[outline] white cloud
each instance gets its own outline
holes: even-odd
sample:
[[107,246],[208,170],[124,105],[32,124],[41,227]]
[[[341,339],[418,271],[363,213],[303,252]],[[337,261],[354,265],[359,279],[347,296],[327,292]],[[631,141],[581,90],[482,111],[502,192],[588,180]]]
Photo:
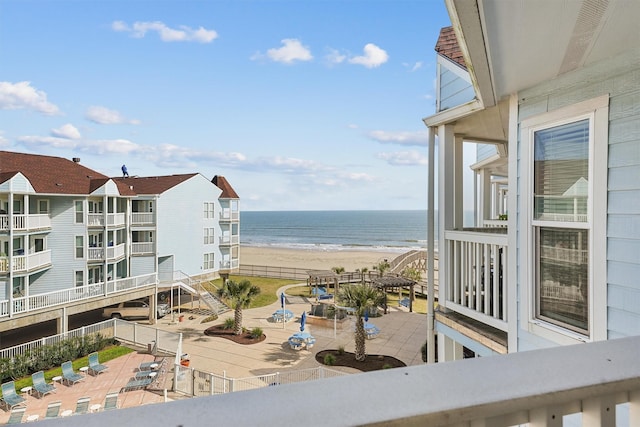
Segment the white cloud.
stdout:
[[348,128],[353,129],[357,129],[360,127],[356,124],[350,124],[349,123]]
[[380,66],[388,61],[389,57],[386,51],[371,43],[367,43],[364,48],[364,55],[360,56],[356,56],[349,59],[349,62],[353,64],[363,65],[367,68],[375,68]]
[[371,182],[375,180],[376,179],[372,176],[366,173],[352,172],[349,172],[345,173],[339,173],[338,175],[341,179],[351,181],[358,181]]
[[111,110],[105,107],[99,106],[92,106],[87,109],[85,114],[85,118],[93,122],[100,124],[131,124],[136,125],[140,124],[140,121],[135,119],[128,119],[116,110]]
[[377,158],[384,160],[390,165],[399,166],[422,166],[428,164],[426,156],[421,155],[418,151],[412,150],[414,151],[406,151],[386,153],[378,153]]
[[11,145],[8,139],[4,137],[3,132],[4,131],[0,131],[0,147],[3,147]]
[[379,130],[369,132],[368,137],[381,143],[385,143],[403,145],[407,145],[426,146],[428,143],[428,131],[404,132],[391,132]]
[[339,64],[345,61],[347,57],[346,55],[341,53],[338,50],[330,48],[328,49],[329,53],[325,56],[326,61],[331,65],[335,64]]
[[36,111],[48,115],[55,115],[60,113],[59,108],[48,101],[46,93],[38,90],[31,86],[31,83],[27,81],[17,83],[5,82],[0,82],[0,109],[7,110],[27,109]]
[[410,71],[413,72],[414,72],[420,69],[423,65],[422,61],[418,61],[412,66]]
[[[272,48],[267,51],[266,56],[271,61],[284,63],[287,64],[291,64],[297,61],[309,61],[313,59],[310,49],[302,44],[298,39],[284,39],[280,42],[284,45],[279,48]],[[250,58],[254,60],[263,58],[265,55],[258,53]]]
[[112,24],[112,30],[119,32],[130,32],[132,37],[141,38],[145,37],[148,32],[153,31],[157,33],[162,41],[167,42],[190,42],[209,43],[219,37],[215,30],[209,30],[202,27],[195,29],[183,25],[178,27],[177,29],[169,27],[161,21],[147,22],[136,22],[131,26],[122,21],[114,21]]
[[51,130],[51,136],[69,139],[81,139],[81,134],[77,128],[70,124],[65,124],[59,128]]

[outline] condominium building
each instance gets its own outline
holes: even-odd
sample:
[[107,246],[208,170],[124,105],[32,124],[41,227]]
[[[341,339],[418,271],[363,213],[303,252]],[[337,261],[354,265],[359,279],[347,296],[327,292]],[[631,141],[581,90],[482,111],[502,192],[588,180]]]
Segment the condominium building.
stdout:
[[[204,280],[226,275],[239,267],[239,197],[224,177],[217,176],[210,180],[198,173],[164,176],[111,178],[82,165],[79,158],[70,159],[5,151],[0,151],[0,331],[37,323],[55,318],[60,332],[67,330],[68,316],[126,300],[154,295],[159,287],[190,281]],[[149,298],[153,308],[156,298]]]

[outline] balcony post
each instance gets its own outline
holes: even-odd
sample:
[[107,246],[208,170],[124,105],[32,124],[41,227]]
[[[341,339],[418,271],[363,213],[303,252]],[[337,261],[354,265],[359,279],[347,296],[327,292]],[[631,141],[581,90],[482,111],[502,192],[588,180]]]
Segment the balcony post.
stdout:
[[428,288],[427,292],[428,298],[427,321],[427,363],[435,363],[435,324],[434,320],[435,302],[434,294],[435,290],[434,282],[435,276],[434,272],[435,264],[435,169],[436,162],[435,155],[435,139],[436,127],[429,127],[428,154],[428,195],[427,242],[427,254],[428,258],[427,273],[427,284]]
[[551,406],[545,406],[547,407],[538,408],[531,410],[529,414],[529,427],[562,427],[563,423],[562,412],[557,407]]
[[612,426],[616,425],[616,403],[613,395],[609,395],[585,399],[583,402],[582,411],[582,427]]

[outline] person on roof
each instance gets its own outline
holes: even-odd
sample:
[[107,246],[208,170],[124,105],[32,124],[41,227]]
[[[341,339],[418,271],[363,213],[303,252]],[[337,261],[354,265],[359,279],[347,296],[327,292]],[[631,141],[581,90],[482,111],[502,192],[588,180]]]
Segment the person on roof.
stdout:
[[126,165],[123,164],[121,168],[122,169],[123,177],[123,178],[125,177],[129,177],[129,175]]

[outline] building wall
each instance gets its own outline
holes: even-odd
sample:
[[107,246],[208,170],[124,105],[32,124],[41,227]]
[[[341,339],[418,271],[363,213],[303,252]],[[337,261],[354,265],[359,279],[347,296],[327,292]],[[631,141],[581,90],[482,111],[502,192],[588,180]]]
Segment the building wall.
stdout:
[[[610,95],[609,114],[608,200],[607,219],[607,248],[595,256],[607,256],[607,327],[609,339],[640,334],[640,283],[637,279],[640,275],[640,49],[636,49],[623,56],[598,63],[519,93],[519,123],[524,119],[606,94]],[[525,350],[544,347],[552,344],[527,332],[524,327],[528,319],[519,319],[518,350]],[[518,231],[518,251],[523,249],[522,233]],[[518,164],[517,180],[521,177],[522,165]],[[518,154],[523,150],[518,141]],[[518,283],[520,288],[527,283]]]
[[[159,256],[173,256],[174,268],[190,275],[200,275],[206,272],[203,268],[203,253],[215,253],[215,265],[217,266],[221,256],[217,243],[204,245],[204,227],[214,228],[216,243],[221,231],[218,223],[220,208],[218,201],[221,190],[202,175],[197,175],[192,178],[163,193],[157,200],[157,243]],[[214,218],[204,219],[204,202],[215,203]]]
[[454,107],[464,104],[475,98],[475,92],[470,80],[468,73],[459,66],[444,58],[438,56],[439,88],[439,96],[438,111],[442,111]]
[[[51,219],[52,230],[47,236],[47,248],[51,250],[51,267],[37,278],[32,276],[32,281],[30,287],[30,294],[38,294],[58,290],[67,289],[74,286],[74,271],[79,270],[85,271],[85,281],[86,279],[86,260],[88,243],[86,236],[86,223],[75,224],[75,201],[87,199],[83,196],[74,197],[70,196],[52,196],[48,197],[31,195],[32,198],[48,199]],[[84,235],[84,259],[75,259],[75,235]],[[86,205],[85,207],[85,218],[86,216]]]

